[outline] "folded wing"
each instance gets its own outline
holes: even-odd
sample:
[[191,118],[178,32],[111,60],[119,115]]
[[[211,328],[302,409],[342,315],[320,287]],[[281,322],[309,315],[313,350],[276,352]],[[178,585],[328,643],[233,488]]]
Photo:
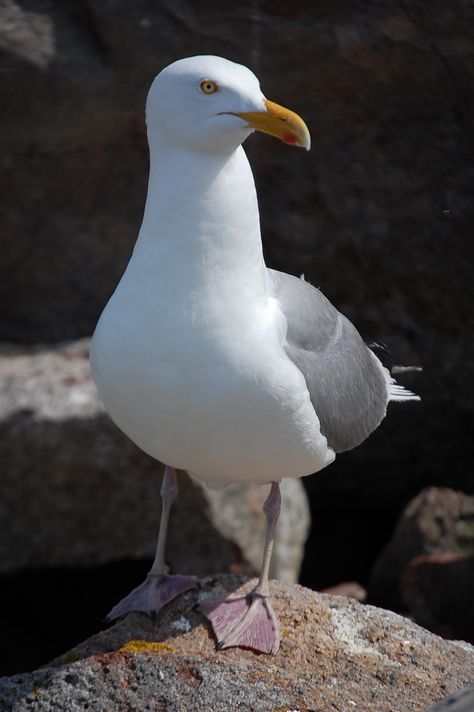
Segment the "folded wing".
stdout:
[[380,423],[385,415],[393,384],[389,373],[367,346],[352,323],[338,311],[320,291],[303,280],[281,272],[269,270],[273,292],[288,323],[286,353],[304,375],[313,405],[320,421],[321,430],[334,450],[340,452],[351,449],[361,443]]

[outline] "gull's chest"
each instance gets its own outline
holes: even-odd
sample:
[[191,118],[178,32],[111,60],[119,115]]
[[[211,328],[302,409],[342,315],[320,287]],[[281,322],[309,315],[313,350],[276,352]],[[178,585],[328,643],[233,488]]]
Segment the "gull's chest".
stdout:
[[244,304],[195,302],[192,309],[183,309],[179,304],[157,299],[147,305],[118,289],[102,316],[94,336],[91,357],[94,376],[101,396],[113,420],[139,446],[154,457],[174,466],[189,470],[213,480],[232,479],[264,480],[274,472],[291,475],[293,467],[299,475],[315,469],[314,446],[320,437],[318,425],[302,376],[284,354],[278,313],[271,303]]
[[273,316],[264,304],[239,302],[225,299],[225,294],[218,300],[193,297],[185,302],[154,290],[153,299],[119,287],[104,311],[94,336],[92,355],[93,370],[100,391],[114,418],[114,409],[130,409],[147,406],[155,418],[171,420],[175,417],[183,420],[195,410],[205,413],[206,406],[218,412],[220,404],[229,400],[248,382],[253,384],[253,392],[257,391],[262,358],[270,340],[275,340],[276,328]]

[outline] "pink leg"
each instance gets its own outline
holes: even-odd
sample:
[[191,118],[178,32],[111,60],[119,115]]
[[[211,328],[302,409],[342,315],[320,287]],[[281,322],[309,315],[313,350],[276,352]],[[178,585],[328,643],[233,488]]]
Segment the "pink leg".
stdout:
[[176,497],[178,492],[176,473],[174,468],[166,466],[161,489],[162,509],[159,532],[154,561],[145,581],[117,604],[107,616],[107,620],[111,621],[131,611],[143,611],[154,617],[164,605],[183,592],[198,585],[195,577],[189,576],[170,575],[164,557],[169,517],[172,504]]
[[263,508],[268,520],[261,570],[259,580],[255,588],[245,596],[236,597],[230,596],[224,599],[212,601],[204,601],[200,604],[199,608],[210,621],[217,639],[219,648],[234,647],[243,647],[266,653],[275,654],[279,648],[281,635],[278,620],[268,599],[268,577],[273,545],[275,527],[279,516],[281,505],[281,499],[279,483],[272,483],[270,493]]

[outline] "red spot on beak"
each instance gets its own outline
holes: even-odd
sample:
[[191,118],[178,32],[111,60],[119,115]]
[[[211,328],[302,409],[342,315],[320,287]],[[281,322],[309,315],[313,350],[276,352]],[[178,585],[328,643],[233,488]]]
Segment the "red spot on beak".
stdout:
[[290,133],[285,133],[282,138],[284,139],[282,140],[288,144],[292,144],[293,145],[297,142],[297,138],[294,134]]

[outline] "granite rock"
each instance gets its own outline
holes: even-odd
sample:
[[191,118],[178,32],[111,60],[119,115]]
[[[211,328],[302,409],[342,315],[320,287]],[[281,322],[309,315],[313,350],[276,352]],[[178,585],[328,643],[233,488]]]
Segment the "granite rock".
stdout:
[[445,488],[430,488],[423,491],[409,503],[403,512],[391,540],[382,552],[373,569],[369,590],[370,600],[393,609],[406,610],[421,624],[441,635],[474,641],[474,623],[472,602],[474,598],[474,497]]
[[348,582],[342,582],[334,586],[326,588],[322,592],[324,593],[352,598],[360,602],[365,602],[367,598],[367,591],[361,584],[355,581],[350,581]]
[[406,506],[401,515],[391,539],[381,554],[373,570],[369,594],[371,598],[389,607],[400,607],[402,603],[400,587],[400,581],[404,570],[411,561],[422,555],[453,553],[464,556],[474,552],[474,497],[446,488],[433,487],[422,491]]
[[402,599],[407,611],[421,625],[438,634],[450,639],[462,639],[474,644],[474,554],[466,555],[449,552],[441,554],[424,554],[412,560],[403,571],[400,584]]
[[[18,347],[4,344],[0,350],[0,459],[2,466],[0,509],[0,573],[30,568],[89,566],[124,559],[152,559],[157,534],[160,508],[159,488],[162,466],[143,453],[110,421],[99,401],[91,378],[88,360],[88,339],[56,346]],[[228,570],[253,573],[259,569],[266,520],[261,509],[269,488],[233,486],[225,490],[210,490],[183,472],[179,472],[180,495],[173,510],[168,540],[168,560],[174,571],[202,574]],[[297,580],[309,523],[308,504],[300,481],[284,480],[282,485],[283,507],[276,540],[273,575],[288,581]]]
[[[161,710],[171,712],[187,709],[220,712],[236,709],[260,712],[280,710],[306,712],[346,712],[353,709],[368,712],[418,712],[456,690],[472,685],[474,677],[474,649],[467,644],[444,641],[398,615],[345,598],[319,594],[295,585],[271,582],[271,596],[282,625],[283,636],[280,651],[274,656],[257,655],[248,650],[232,649],[218,652],[208,625],[197,611],[197,603],[204,597],[238,589],[242,584],[242,578],[218,576],[201,580],[201,590],[184,594],[165,608],[155,624],[142,614],[130,614],[111,628],[97,634],[42,669],[0,680],[0,707],[7,712],[45,712],[52,709],[73,712],[85,709],[92,711]],[[253,583],[249,581],[242,585],[246,591]]]

